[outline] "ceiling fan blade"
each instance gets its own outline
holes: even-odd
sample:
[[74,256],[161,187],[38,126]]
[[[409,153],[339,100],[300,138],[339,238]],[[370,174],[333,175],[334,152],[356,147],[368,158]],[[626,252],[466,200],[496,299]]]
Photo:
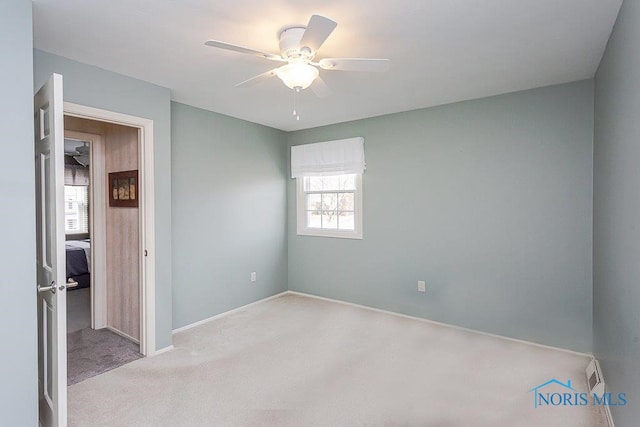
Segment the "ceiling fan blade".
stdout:
[[319,15],[312,15],[306,29],[300,42],[300,47],[309,47],[314,52],[316,52],[337,26],[336,22],[326,17]]
[[235,86],[237,87],[248,88],[264,81],[276,75],[277,68],[276,68],[251,78],[240,83]]
[[85,141],[82,146],[80,146],[76,147],[76,151],[78,154],[79,155],[87,155],[90,153],[90,149],[87,143]]
[[270,60],[279,61],[286,61],[278,55],[270,53],[248,48],[224,42],[215,40],[209,40],[204,43],[208,46],[219,48],[247,54],[259,56]]
[[88,155],[84,154],[83,155],[79,155],[73,156],[74,160],[84,167],[87,167],[90,163],[90,158]]
[[390,66],[390,60],[388,59],[349,58],[326,58],[319,61],[319,65],[322,69],[329,70],[352,71],[375,72],[383,72],[388,70]]
[[319,77],[317,77],[313,82],[310,87],[310,88],[314,93],[314,94],[320,98],[323,98],[329,96],[331,92],[330,88],[328,87],[324,81]]

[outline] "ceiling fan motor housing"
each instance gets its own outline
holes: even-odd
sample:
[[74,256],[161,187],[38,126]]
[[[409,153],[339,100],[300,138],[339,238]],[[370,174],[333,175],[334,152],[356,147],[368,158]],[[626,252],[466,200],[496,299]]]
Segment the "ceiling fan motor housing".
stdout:
[[279,45],[282,57],[289,61],[293,61],[300,60],[306,62],[311,61],[316,53],[308,47],[304,46],[300,46],[300,43],[307,27],[301,26],[294,26],[292,27],[288,27],[282,30],[279,37],[280,39]]

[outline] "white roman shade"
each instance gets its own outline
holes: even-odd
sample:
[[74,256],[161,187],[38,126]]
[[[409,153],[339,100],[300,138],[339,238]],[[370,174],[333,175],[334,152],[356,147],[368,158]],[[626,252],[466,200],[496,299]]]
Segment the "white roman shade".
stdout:
[[292,178],[296,178],[304,176],[333,175],[352,174],[362,174],[366,166],[364,152],[364,137],[351,138],[296,146],[291,146],[291,166]]

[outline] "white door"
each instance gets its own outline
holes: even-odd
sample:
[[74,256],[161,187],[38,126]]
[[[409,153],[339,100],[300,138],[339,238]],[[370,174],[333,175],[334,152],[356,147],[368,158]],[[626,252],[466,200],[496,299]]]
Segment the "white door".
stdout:
[[67,422],[66,309],[66,263],[64,225],[64,166],[63,82],[61,75],[54,74],[49,80],[37,93],[34,100],[35,136],[36,210],[38,313],[38,371],[39,393],[39,414],[40,424],[45,427],[54,426],[65,427]]

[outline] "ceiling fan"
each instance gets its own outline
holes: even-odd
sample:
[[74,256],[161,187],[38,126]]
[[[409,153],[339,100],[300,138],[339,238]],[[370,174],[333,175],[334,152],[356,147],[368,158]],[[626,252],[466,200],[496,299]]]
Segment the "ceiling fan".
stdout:
[[299,25],[288,26],[281,30],[279,34],[280,55],[244,47],[216,40],[208,40],[204,45],[257,56],[273,61],[284,62],[288,64],[273,69],[237,84],[236,87],[250,87],[274,76],[278,76],[286,86],[298,92],[309,87],[318,97],[325,97],[331,92],[319,75],[318,67],[324,70],[349,71],[380,72],[388,70],[390,61],[386,59],[352,58],[324,58],[314,63],[314,59],[317,51],[337,26],[336,22],[326,17],[319,15],[312,15],[306,27]]
[[64,153],[65,155],[70,156],[76,160],[79,164],[85,167],[89,166],[90,160],[90,149],[87,142],[83,141],[83,145],[76,147],[75,152]]

